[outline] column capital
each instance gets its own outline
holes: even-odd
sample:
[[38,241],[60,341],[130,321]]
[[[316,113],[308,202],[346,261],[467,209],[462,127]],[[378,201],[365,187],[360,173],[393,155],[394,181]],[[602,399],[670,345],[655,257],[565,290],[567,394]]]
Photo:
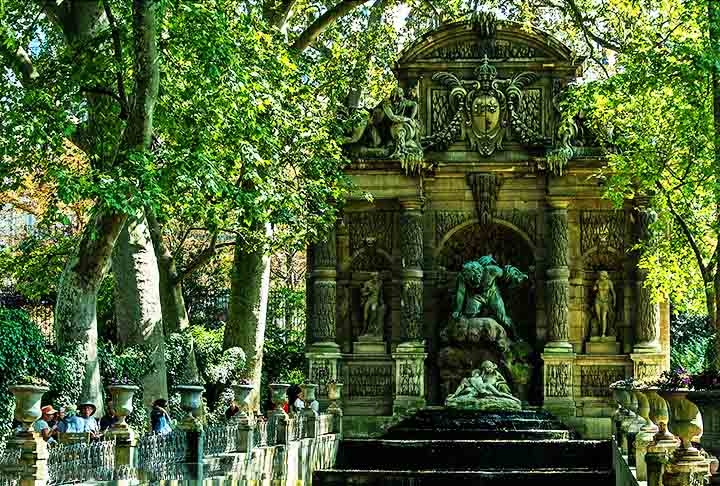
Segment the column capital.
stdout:
[[403,196],[398,198],[399,203],[401,207],[404,211],[421,211],[424,207],[425,201],[425,197],[416,195],[417,196]]
[[567,210],[570,204],[570,198],[567,196],[547,196],[546,199],[549,208],[553,210]]

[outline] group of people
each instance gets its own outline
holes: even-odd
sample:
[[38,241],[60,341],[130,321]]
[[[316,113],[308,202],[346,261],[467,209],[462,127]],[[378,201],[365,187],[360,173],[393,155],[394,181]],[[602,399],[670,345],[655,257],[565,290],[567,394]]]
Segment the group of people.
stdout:
[[[56,444],[60,433],[86,433],[95,440],[119,421],[112,400],[107,400],[104,415],[98,420],[94,417],[97,407],[93,402],[85,401],[78,402],[76,414],[70,414],[65,407],[61,407],[57,410],[51,405],[46,405],[41,408],[41,417],[33,423],[33,430],[41,435],[48,444]],[[167,411],[167,401],[161,397],[153,402],[150,417],[150,428],[153,433],[166,434],[172,431],[170,415]]]
[[287,391],[288,400],[284,407],[286,413],[292,412],[297,413],[308,407],[317,412],[319,412],[319,402],[316,400],[311,401],[309,404],[304,400],[302,388],[296,384],[292,384]]

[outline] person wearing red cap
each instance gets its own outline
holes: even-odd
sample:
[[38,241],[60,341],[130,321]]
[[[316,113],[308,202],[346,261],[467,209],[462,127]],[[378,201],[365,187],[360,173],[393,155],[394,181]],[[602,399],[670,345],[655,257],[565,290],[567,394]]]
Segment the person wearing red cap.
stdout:
[[55,443],[55,439],[51,436],[55,435],[55,430],[51,429],[48,422],[52,421],[57,412],[51,405],[47,405],[41,408],[42,416],[33,423],[33,431],[40,433],[45,441],[49,443]]

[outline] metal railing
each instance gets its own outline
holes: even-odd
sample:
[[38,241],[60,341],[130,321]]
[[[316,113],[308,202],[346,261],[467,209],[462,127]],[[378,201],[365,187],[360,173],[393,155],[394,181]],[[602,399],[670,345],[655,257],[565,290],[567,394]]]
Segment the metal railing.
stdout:
[[188,450],[188,442],[187,435],[184,431],[174,430],[168,434],[149,434],[141,438],[138,442],[136,451],[138,475],[142,480],[151,481],[183,479],[184,463]]
[[115,451],[116,443],[114,439],[103,439],[92,442],[81,442],[69,444],[58,444],[50,448],[47,465],[48,469],[49,485],[83,482],[91,480],[100,481],[109,481],[114,479]]

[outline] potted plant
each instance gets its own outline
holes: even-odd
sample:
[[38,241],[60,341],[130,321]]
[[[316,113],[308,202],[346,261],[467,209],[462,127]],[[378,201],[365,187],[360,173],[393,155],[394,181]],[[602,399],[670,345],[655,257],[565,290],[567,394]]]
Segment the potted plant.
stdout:
[[19,422],[23,424],[23,433],[28,433],[31,429],[32,423],[36,420],[41,417],[41,401],[42,397],[49,389],[49,383],[45,380],[31,376],[25,376],[9,387],[9,391],[15,396],[15,403],[14,418]]
[[671,418],[670,426],[674,434],[678,436],[681,443],[676,454],[677,460],[688,461],[700,460],[702,456],[692,443],[694,441],[699,441],[703,431],[702,420],[699,409],[688,397],[692,383],[691,375],[681,368],[663,372],[654,384],[659,388],[658,394],[668,403]]
[[133,381],[126,377],[112,381],[108,388],[112,398],[114,410],[118,420],[111,428],[128,428],[126,419],[133,411],[133,398],[139,387]]

